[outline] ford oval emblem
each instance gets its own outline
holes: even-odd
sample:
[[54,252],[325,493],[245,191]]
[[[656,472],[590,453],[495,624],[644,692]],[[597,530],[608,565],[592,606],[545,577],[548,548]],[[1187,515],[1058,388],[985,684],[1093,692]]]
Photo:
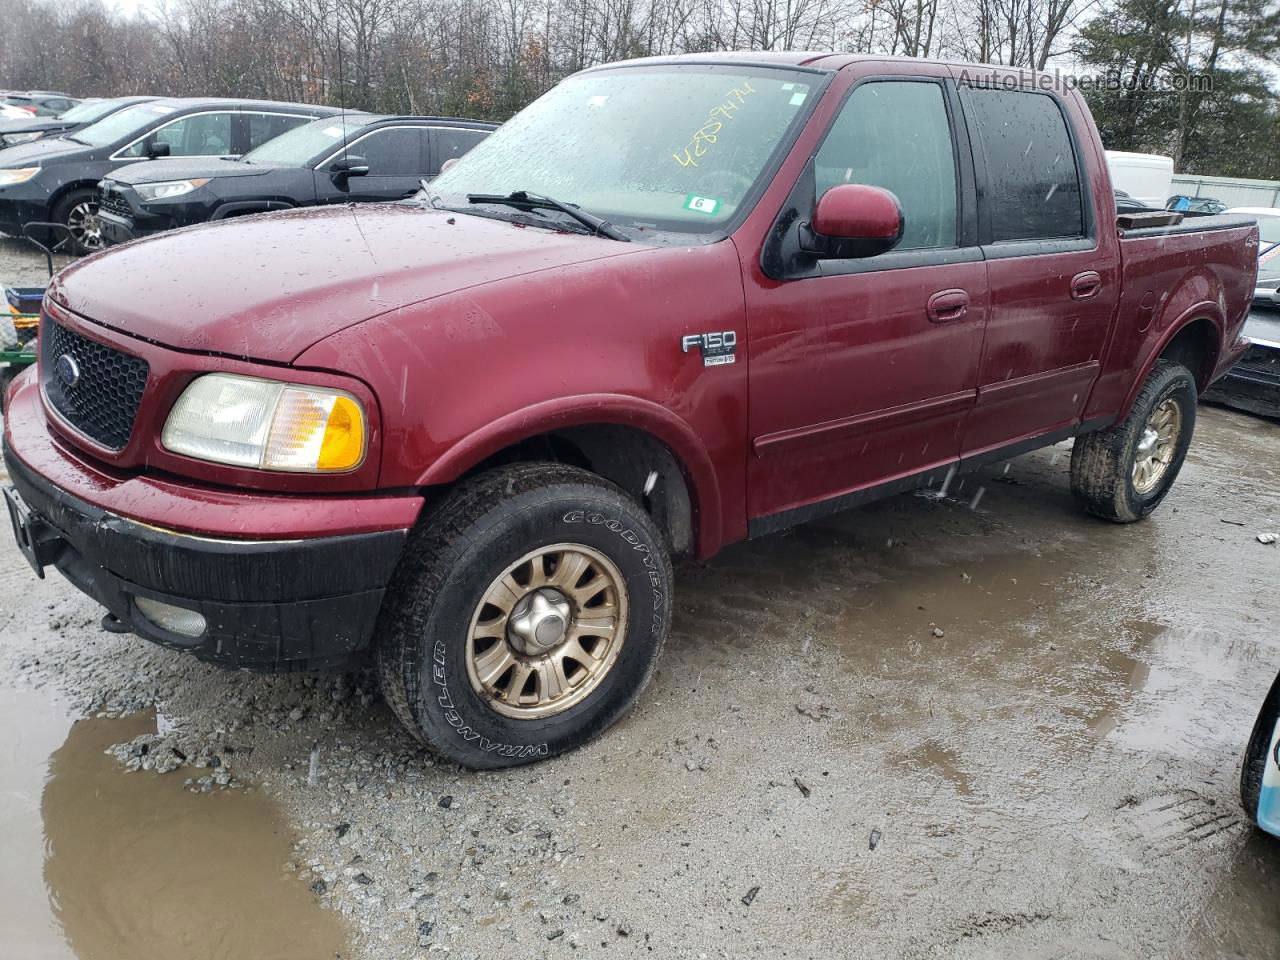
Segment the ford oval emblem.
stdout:
[[75,359],[69,354],[63,354],[55,361],[55,370],[60,381],[67,387],[74,387],[79,381],[81,374],[79,366]]

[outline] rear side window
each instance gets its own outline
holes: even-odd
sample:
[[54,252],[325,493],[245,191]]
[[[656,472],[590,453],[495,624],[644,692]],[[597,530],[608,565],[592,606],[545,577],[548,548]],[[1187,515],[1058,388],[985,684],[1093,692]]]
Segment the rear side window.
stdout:
[[978,143],[984,155],[988,181],[986,194],[993,241],[1068,238],[1084,235],[1081,189],[1075,156],[1064,116],[1056,101],[1046,94],[1008,90],[968,88],[967,100],[976,121]]
[[957,196],[955,156],[942,87],[934,82],[879,81],[860,84],[847,100],[815,158],[816,197],[838,184],[855,183],[885,187],[896,195],[904,213],[904,236],[897,249],[956,246]]
[[254,149],[282,134],[304,123],[310,122],[313,118],[301,116],[290,116],[256,113],[245,113],[245,117],[248,125],[248,141],[245,152]]
[[437,146],[437,164],[441,166],[449,160],[460,157],[482,141],[488,135],[488,131],[457,129],[436,128],[431,131]]

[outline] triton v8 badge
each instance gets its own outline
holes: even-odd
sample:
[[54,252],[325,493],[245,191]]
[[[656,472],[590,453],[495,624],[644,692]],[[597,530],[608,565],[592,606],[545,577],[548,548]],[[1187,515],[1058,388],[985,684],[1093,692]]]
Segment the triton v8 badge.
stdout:
[[705,367],[729,364],[736,362],[736,331],[727,331],[685,335],[682,340],[682,352],[688,353],[692,347],[699,347]]

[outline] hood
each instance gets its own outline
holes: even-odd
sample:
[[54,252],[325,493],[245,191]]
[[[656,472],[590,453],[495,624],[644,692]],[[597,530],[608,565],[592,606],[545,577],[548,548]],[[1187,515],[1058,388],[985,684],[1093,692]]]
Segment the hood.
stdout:
[[258,176],[279,168],[271,165],[251,164],[235,160],[229,160],[213,157],[190,157],[188,158],[158,159],[131,164],[111,173],[109,178],[117,182],[130,185],[182,179]]
[[99,149],[60,138],[45,137],[41,139],[4,148],[0,155],[0,168],[18,168],[34,166],[44,166],[50,163],[77,159]]
[[78,125],[53,118],[42,118],[30,120],[12,120],[0,121],[0,135],[37,132],[59,131],[70,129]]
[[67,267],[50,282],[48,296],[91,321],[177,349],[286,363],[316,342],[370,317],[469,287],[535,272],[645,250],[641,244],[620,242],[396,203],[309,208],[244,219],[233,219],[165,233],[110,249]]

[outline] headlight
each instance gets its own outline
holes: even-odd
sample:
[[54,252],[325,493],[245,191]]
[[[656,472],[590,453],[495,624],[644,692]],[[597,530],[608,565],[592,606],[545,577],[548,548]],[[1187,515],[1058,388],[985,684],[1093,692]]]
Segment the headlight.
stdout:
[[10,146],[39,139],[42,135],[40,132],[30,132],[26,133],[6,134],[1,138],[5,146]]
[[186,388],[171,411],[162,432],[162,445],[172,452],[207,461],[266,470],[325,473],[350,470],[363,462],[367,434],[365,416],[358,400],[342,391],[225,374],[207,374],[196,379]]
[[133,187],[144,202],[180,196],[193,191],[209,182],[209,178],[167,181],[145,184],[138,184]]
[[39,173],[41,168],[38,166],[33,167],[6,169],[0,169],[0,187],[15,185],[27,182]]

